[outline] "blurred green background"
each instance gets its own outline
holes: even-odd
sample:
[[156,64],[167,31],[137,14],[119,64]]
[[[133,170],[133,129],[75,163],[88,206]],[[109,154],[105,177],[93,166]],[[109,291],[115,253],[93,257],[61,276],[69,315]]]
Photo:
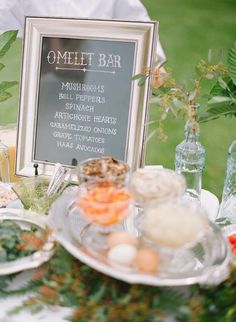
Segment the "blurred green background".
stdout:
[[[194,76],[194,68],[199,59],[206,58],[209,48],[216,49],[224,48],[226,53],[236,39],[236,0],[142,0],[153,20],[158,20],[160,23],[159,29],[160,39],[168,60],[168,67],[172,69],[174,77],[181,83],[185,83],[191,80]],[[236,120],[232,119],[222,119],[201,125],[200,140],[205,147],[207,151],[206,167],[203,175],[203,187],[213,192],[219,197],[221,197],[226,161],[228,147],[231,141],[236,138]],[[147,147],[146,164],[163,164],[165,167],[174,168],[174,155],[176,145],[183,140],[183,122],[170,119],[166,122],[165,131],[169,138],[167,143],[161,143],[156,135],[150,140]],[[7,66],[0,74],[0,81],[5,80],[19,80],[22,42],[18,39],[14,44],[9,52],[2,62]],[[13,97],[1,105],[0,112],[0,126],[16,122],[18,106],[18,86],[11,89]],[[156,119],[157,115],[157,109],[151,108],[150,119]],[[202,102],[201,107],[204,111],[206,107]],[[152,130],[155,126],[156,125],[152,125]]]
[[[202,58],[206,59],[209,48],[216,51],[221,48],[225,50],[226,56],[228,50],[236,40],[236,0],[142,0],[148,11],[152,19],[159,21],[159,31],[160,39],[168,60],[167,66],[172,70],[174,76],[178,82],[183,84],[194,78],[195,72],[194,68],[197,62]],[[206,123],[201,125],[200,141],[206,147],[206,166],[203,175],[203,188],[210,190],[220,198],[222,192],[228,146],[236,137],[236,119],[222,119]],[[183,140],[183,123],[172,118],[166,122],[165,131],[169,138],[167,143],[163,143],[155,136],[148,142],[146,161],[147,164],[162,164],[167,167],[174,168],[174,157],[176,145]],[[156,109],[151,107],[151,118],[156,119],[157,113]],[[210,86],[206,84],[202,92],[207,92]],[[200,101],[202,111],[207,107]]]

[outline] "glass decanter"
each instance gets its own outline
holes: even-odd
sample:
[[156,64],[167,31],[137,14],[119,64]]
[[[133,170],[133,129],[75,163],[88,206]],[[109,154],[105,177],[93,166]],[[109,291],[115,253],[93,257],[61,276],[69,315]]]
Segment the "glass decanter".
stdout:
[[193,200],[199,201],[201,192],[202,180],[202,172],[205,165],[205,149],[199,141],[199,128],[196,120],[197,114],[197,110],[199,109],[199,105],[191,105],[190,107],[192,118],[186,122],[184,130],[185,134],[185,139],[176,147],[175,160],[175,168],[176,172],[181,174],[185,177],[186,183],[186,196]]
[[236,224],[236,140],[234,140],[230,146],[228,151],[227,168],[225,178],[223,191],[222,200],[218,217],[229,219],[232,224]]

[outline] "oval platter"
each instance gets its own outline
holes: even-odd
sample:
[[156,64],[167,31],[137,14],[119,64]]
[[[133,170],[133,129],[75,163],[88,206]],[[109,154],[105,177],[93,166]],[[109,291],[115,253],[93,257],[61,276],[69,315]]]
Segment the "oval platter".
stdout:
[[75,238],[75,228],[79,235],[88,223],[78,213],[76,227],[73,227],[74,223],[70,211],[76,197],[77,191],[71,191],[68,193],[65,191],[52,206],[49,212],[48,223],[54,234],[55,239],[70,253],[79,260],[98,271],[114,278],[130,283],[143,284],[155,286],[179,286],[197,284],[210,285],[214,285],[218,284],[227,278],[229,274],[229,270],[228,266],[230,259],[229,247],[225,237],[214,224],[210,222],[210,226],[213,232],[217,230],[217,243],[212,250],[216,255],[220,248],[222,256],[209,265],[201,266],[199,270],[193,271],[189,270],[186,274],[158,274],[152,275],[144,274],[134,271],[124,270],[109,264],[104,257],[95,256],[87,251],[80,242],[79,238]]

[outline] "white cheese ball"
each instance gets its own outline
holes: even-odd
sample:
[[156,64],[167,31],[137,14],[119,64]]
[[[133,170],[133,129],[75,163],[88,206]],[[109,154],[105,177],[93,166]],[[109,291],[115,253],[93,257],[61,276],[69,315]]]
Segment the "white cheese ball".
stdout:
[[203,215],[203,209],[195,208],[183,203],[173,202],[170,201],[165,203],[153,205],[144,210],[144,232],[147,237],[158,245],[166,247],[178,248],[185,246],[191,246],[197,242],[206,232],[208,227],[208,222],[207,217]]
[[157,200],[162,201],[171,198],[176,198],[181,196],[184,194],[186,186],[184,177],[172,170],[168,169],[154,169],[156,170],[148,169],[138,169],[132,176],[130,185],[130,189],[134,196],[136,201],[142,206],[146,203],[153,200]]
[[112,263],[127,266],[131,265],[134,261],[136,257],[137,251],[136,247],[130,244],[120,244],[113,247],[108,251],[107,256],[108,260]]

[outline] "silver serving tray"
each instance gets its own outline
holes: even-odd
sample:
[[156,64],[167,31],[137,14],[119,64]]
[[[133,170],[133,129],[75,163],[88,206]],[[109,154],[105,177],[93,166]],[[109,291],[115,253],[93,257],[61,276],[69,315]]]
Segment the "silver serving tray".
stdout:
[[[211,246],[210,250],[214,255],[215,260],[211,263],[203,264],[199,262],[198,268],[194,270],[190,269],[183,273],[177,274],[173,273],[150,275],[140,273],[136,271],[132,271],[110,265],[104,257],[99,255],[94,256],[84,248],[80,241],[80,238],[75,238],[75,229],[79,237],[87,224],[88,224],[80,214],[76,214],[77,218],[75,223],[73,218],[71,218],[71,210],[78,191],[74,191],[69,193],[63,193],[52,206],[49,212],[48,223],[50,227],[54,232],[54,236],[61,245],[70,253],[79,260],[96,270],[114,278],[133,284],[133,283],[157,286],[176,286],[196,284],[213,285],[219,284],[228,277],[229,273],[228,265],[230,260],[230,254],[227,241],[217,226],[210,222],[209,224],[212,236],[217,242]],[[217,256],[220,252],[221,256]]]
[[[28,256],[26,256],[17,260],[0,263],[0,275],[5,275],[17,273],[26,270],[38,267],[51,258],[54,252],[54,241],[53,237],[49,235],[45,243],[41,249]],[[33,225],[37,227],[40,231],[45,231],[47,224],[47,217],[22,209],[1,208],[0,211],[0,222],[4,220],[11,220],[18,224],[21,228],[28,229]]]

